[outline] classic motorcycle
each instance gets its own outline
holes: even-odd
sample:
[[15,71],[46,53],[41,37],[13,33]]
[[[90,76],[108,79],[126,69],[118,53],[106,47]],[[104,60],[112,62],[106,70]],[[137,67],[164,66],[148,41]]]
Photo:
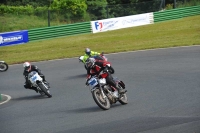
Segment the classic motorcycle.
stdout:
[[41,76],[35,71],[33,71],[29,73],[28,76],[29,81],[31,82],[32,86],[37,88],[39,93],[42,95],[47,95],[49,98],[53,96],[50,94],[49,88],[50,88],[48,84],[43,82],[43,80]]
[[4,61],[0,61],[0,72],[3,72],[8,70],[8,64]]
[[[104,73],[100,75],[102,78],[100,79],[96,76],[91,77],[87,82],[91,89],[91,91],[93,98],[96,103],[101,109],[106,110],[110,109],[111,105],[112,104],[116,103],[118,101],[123,105],[127,104],[128,102],[127,96],[126,93],[120,94],[119,94],[117,89],[110,85],[106,83],[106,81],[105,77],[106,77],[108,73]],[[116,83],[120,89],[125,89],[125,84],[120,80],[116,77],[114,78],[113,78]]]
[[[92,58],[94,58],[96,60],[100,60],[106,62],[108,62],[108,60],[106,56],[102,54],[101,55],[93,56],[89,57]],[[87,67],[83,61],[84,56],[80,56],[79,59],[80,62],[84,63],[84,66],[87,71]],[[113,67],[111,65],[109,68],[109,72],[112,74],[114,74],[115,71]],[[111,64],[110,61],[109,64]]]

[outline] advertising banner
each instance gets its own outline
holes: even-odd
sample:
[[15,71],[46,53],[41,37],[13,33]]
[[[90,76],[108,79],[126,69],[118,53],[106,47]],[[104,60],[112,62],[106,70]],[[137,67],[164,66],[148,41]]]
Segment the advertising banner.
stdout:
[[130,27],[143,25],[150,24],[153,22],[153,13],[146,13],[144,14],[134,15],[130,16],[114,18],[101,20],[93,21],[91,21],[92,29],[93,33],[102,32],[106,31],[119,29],[123,28],[127,28]]
[[28,32],[27,30],[24,30],[20,31],[10,32],[0,33],[0,46],[5,46],[17,44],[27,43],[28,41]]

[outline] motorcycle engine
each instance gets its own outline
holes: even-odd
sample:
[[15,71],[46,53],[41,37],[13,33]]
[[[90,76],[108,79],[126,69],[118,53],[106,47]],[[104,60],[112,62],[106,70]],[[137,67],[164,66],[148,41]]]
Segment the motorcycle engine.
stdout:
[[106,92],[106,94],[108,98],[111,103],[112,105],[112,103],[116,103],[116,100],[114,96],[113,97],[113,93],[109,93],[112,92],[110,87],[106,85],[105,84],[104,89]]

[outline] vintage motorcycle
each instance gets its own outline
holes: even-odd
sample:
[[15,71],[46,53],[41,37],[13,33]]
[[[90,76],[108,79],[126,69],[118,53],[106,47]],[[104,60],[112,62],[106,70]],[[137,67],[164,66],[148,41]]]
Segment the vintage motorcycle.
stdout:
[[[92,58],[94,58],[96,60],[100,60],[106,62],[108,62],[108,60],[106,56],[102,54],[101,55],[93,56],[89,57]],[[84,63],[84,66],[87,71],[87,67],[84,62],[83,61],[84,56],[80,56],[79,58],[79,62],[80,62]],[[110,73],[113,74],[114,74],[115,71],[113,67],[110,65],[109,70]],[[110,61],[109,64],[111,64]]]
[[[106,110],[110,109],[111,104],[113,104],[117,102],[118,101],[123,105],[127,104],[128,102],[127,96],[126,93],[120,94],[119,94],[117,89],[110,85],[106,83],[106,81],[105,77],[106,77],[108,73],[102,73],[101,75],[102,79],[98,78],[100,76],[94,76],[90,78],[87,82],[91,89],[91,91],[93,98],[96,103],[101,109]],[[116,83],[120,89],[125,89],[125,84],[120,80],[116,77],[114,78],[113,78]]]
[[32,86],[37,88],[39,93],[42,95],[47,95],[49,98],[53,96],[50,94],[49,88],[50,88],[48,84],[49,83],[44,83],[42,77],[35,71],[33,71],[29,73],[28,76],[28,80],[31,82]]
[[4,72],[8,70],[8,64],[4,61],[0,61],[0,72]]

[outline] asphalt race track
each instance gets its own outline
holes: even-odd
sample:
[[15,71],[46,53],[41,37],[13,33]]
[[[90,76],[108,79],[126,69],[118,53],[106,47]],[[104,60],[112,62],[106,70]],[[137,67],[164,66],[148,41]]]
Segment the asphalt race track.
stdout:
[[24,79],[22,74],[23,70],[22,64],[10,66],[7,72],[0,72],[0,93],[8,95],[12,97],[9,102],[0,105],[0,132],[3,133],[200,133],[200,46],[195,46],[191,47],[185,47],[153,50],[124,53],[106,55],[117,73],[113,74],[125,82],[128,92],[127,94],[129,102],[127,105],[116,104],[111,106],[110,110],[104,111],[97,106],[94,101],[88,87],[85,87],[85,83],[86,71],[82,63],[79,63],[78,58],[32,63],[39,67],[46,76],[47,81],[50,83],[51,87],[52,98],[44,97],[32,90],[23,89]]

